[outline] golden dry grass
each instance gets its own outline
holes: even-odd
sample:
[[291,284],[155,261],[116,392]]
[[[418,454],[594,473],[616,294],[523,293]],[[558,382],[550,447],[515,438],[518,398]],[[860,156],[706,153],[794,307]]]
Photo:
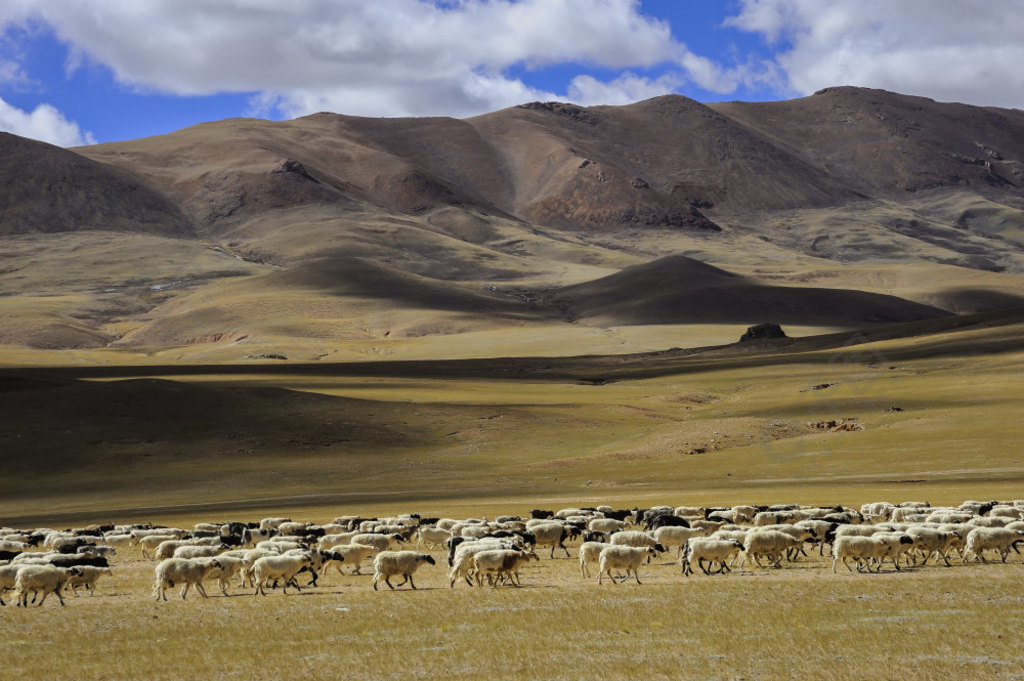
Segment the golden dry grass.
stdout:
[[41,608],[0,608],[4,636],[0,644],[9,678],[150,679],[248,678],[381,679],[404,675],[429,679],[626,679],[805,679],[895,678],[928,679],[1006,676],[1011,679],[1024,665],[1024,656],[1013,633],[1023,622],[1020,591],[1021,563],[927,566],[880,574],[830,573],[831,562],[815,554],[779,569],[742,569],[726,575],[682,577],[678,564],[659,559],[639,571],[643,583],[603,584],[581,577],[575,556],[531,562],[522,574],[523,588],[449,588],[444,554],[434,551],[438,566],[425,565],[415,576],[419,590],[372,591],[370,576],[340,575],[331,567],[318,586],[294,595],[251,596],[251,590],[232,587],[226,599],[210,583],[206,600],[193,593],[183,602],[172,592],[167,603],[152,601],[152,563],[132,553],[117,560],[114,577],[100,582],[96,597],[68,598],[65,609],[50,600]]

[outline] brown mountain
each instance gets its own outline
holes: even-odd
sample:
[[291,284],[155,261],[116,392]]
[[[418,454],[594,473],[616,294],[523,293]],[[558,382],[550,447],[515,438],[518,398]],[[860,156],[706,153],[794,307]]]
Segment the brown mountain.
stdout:
[[[784,102],[702,104],[674,94],[620,107],[533,103],[472,118],[373,119],[323,113],[283,122],[243,119],[218,120],[153,138],[64,150],[4,134],[0,222],[7,258],[0,268],[2,344],[43,347],[187,345],[244,341],[279,346],[365,342],[504,329],[546,328],[564,314],[591,324],[748,323],[766,320],[813,326],[850,327],[1018,305],[1024,290],[1018,274],[1024,266],[1024,112],[944,103],[875,90],[836,88]],[[114,245],[104,233],[122,234]]]

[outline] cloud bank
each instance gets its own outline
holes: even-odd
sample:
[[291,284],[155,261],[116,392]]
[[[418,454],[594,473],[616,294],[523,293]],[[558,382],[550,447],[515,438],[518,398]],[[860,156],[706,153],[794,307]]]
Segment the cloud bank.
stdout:
[[831,0],[825,4],[816,0],[743,0],[739,13],[726,21],[729,26],[758,34],[779,49],[775,59],[790,91],[804,95],[832,85],[857,85],[931,97],[938,100],[1017,108],[1024,107],[1024,40],[1024,0],[897,0]]

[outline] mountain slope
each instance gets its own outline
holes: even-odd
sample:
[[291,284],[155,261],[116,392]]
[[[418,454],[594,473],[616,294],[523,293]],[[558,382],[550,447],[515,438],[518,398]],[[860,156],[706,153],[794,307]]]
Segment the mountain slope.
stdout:
[[763,321],[793,324],[864,326],[868,325],[922,320],[950,316],[944,310],[895,297],[860,291],[815,287],[766,285],[683,256],[673,256],[630,268],[601,279],[559,289],[550,293],[544,300],[561,308],[574,320],[605,325],[637,324],[736,323],[742,324]]

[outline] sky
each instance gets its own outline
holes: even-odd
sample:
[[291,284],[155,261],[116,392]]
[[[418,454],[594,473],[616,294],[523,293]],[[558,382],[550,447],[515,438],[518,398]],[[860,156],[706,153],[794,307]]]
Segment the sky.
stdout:
[[159,135],[206,121],[242,116],[281,120],[323,111],[364,116],[472,116],[530,101],[570,101],[581,105],[624,104],[672,92],[701,101],[763,101],[800,97],[834,85],[856,85],[984,106],[1024,108],[1024,0],[1,0],[0,5],[0,130],[66,147]]

